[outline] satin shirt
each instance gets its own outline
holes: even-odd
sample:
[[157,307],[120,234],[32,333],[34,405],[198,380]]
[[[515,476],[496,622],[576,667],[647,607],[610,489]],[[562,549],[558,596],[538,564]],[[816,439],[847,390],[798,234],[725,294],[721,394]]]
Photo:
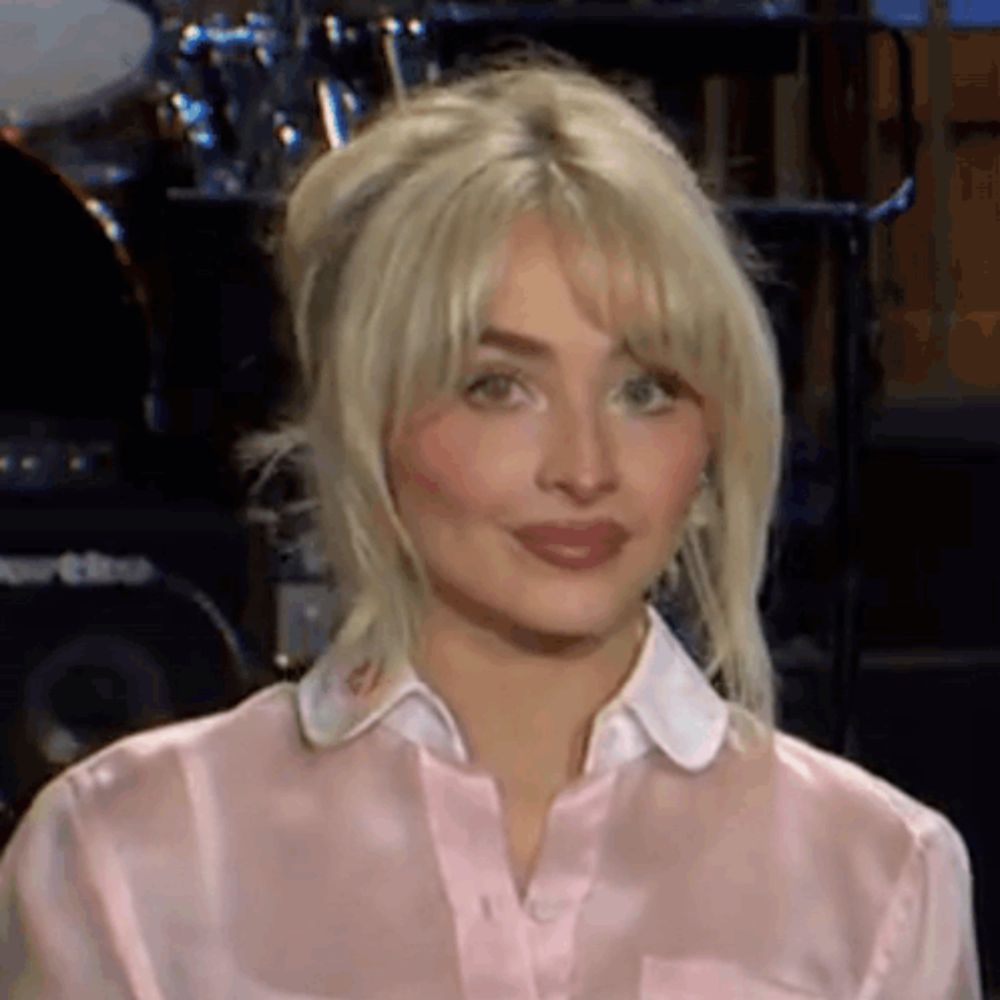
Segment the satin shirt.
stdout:
[[595,718],[581,776],[561,791],[550,807],[538,862],[523,901],[516,890],[507,851],[498,781],[472,761],[449,707],[412,670],[390,680],[379,672],[348,670],[325,654],[299,683],[275,683],[226,711],[128,736],[70,767],[41,789],[0,859],[0,997],[22,1000],[707,1000],[981,1000],[968,856],[962,837],[944,816],[857,766],[780,731],[765,756],[746,757],[733,742],[729,709],[651,606],[646,640],[628,680]]

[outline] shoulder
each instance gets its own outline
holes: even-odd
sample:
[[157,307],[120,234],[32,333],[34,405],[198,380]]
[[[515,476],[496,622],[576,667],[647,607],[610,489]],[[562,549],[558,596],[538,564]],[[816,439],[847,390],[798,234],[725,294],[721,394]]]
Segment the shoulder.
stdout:
[[740,815],[735,835],[770,858],[801,885],[829,879],[846,897],[861,894],[874,903],[884,902],[906,883],[920,879],[929,866],[938,865],[965,879],[971,871],[968,848],[956,827],[943,812],[863,765],[777,729],[764,744],[740,750],[731,739],[720,759],[713,795],[727,816]]
[[79,762],[70,769],[78,778],[146,762],[155,763],[157,759],[183,754],[219,754],[232,745],[242,752],[280,740],[281,729],[292,711],[294,686],[284,681],[262,688],[231,707],[199,717],[168,723],[120,738]]
[[777,776],[787,787],[821,807],[854,810],[892,828],[908,831],[914,835],[946,818],[941,813],[861,764],[819,747],[801,738],[778,730],[774,743],[774,760]]
[[[931,942],[962,939],[961,948],[969,948],[972,880],[969,854],[960,833],[946,815],[865,767],[779,730],[762,752],[726,751],[718,777],[725,794],[713,793],[725,813],[724,842],[736,864],[750,863],[763,908],[772,905],[807,936],[827,940],[835,969],[852,963],[860,974],[880,977]],[[944,996],[943,992],[902,991],[886,996]]]
[[786,734],[778,734],[774,744],[775,787],[790,864],[799,883],[822,887],[827,919],[841,926],[844,936],[856,935],[863,944],[865,976],[861,996],[978,996],[972,869],[968,847],[948,816],[862,766]]
[[936,856],[943,856],[956,871],[968,874],[970,869],[968,850],[960,833],[945,814],[859,764],[796,737],[779,731],[775,735],[771,760],[773,769],[772,786],[775,799],[790,826],[833,854],[851,858],[861,869],[868,865],[898,877]]
[[261,759],[273,759],[295,750],[294,685],[283,681],[258,690],[233,707],[191,719],[175,721],[124,736],[69,766],[40,790],[27,815],[45,810],[47,802],[72,801],[82,819],[115,820],[119,826],[133,821],[142,825],[151,817],[188,808],[228,784],[232,790],[241,787],[256,774],[255,763]]

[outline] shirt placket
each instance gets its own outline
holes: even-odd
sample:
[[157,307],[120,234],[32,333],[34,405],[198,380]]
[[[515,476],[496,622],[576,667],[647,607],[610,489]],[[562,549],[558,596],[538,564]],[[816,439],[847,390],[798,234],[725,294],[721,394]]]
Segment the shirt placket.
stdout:
[[610,771],[572,786],[559,794],[552,805],[536,870],[522,912],[527,928],[528,944],[532,955],[539,1000],[569,1000],[575,961],[576,928],[581,909],[590,893],[596,877],[616,783],[616,773]]
[[510,878],[496,788],[490,778],[447,763],[421,746],[419,751],[430,829],[444,886],[455,921],[456,941],[463,992],[467,1000],[541,1000],[536,988],[527,928]]
[[454,766],[421,747],[420,756],[430,827],[445,890],[453,911],[463,992],[467,1000],[566,1000],[574,959],[574,934],[578,913],[593,881],[601,833],[612,794],[613,774],[608,774],[560,796],[554,805],[535,877],[523,907],[516,894],[505,843],[501,800],[493,778]]

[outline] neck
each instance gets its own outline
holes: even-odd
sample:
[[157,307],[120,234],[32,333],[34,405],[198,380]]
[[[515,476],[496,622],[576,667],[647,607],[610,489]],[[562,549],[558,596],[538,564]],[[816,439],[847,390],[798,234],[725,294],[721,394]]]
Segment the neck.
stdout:
[[551,795],[581,774],[594,717],[621,688],[634,666],[646,634],[646,610],[632,611],[610,632],[569,641],[519,633],[510,626],[491,628],[460,616],[441,605],[428,616],[422,636],[421,654],[415,668],[450,708],[461,729],[473,761],[496,775],[505,786],[530,794]]

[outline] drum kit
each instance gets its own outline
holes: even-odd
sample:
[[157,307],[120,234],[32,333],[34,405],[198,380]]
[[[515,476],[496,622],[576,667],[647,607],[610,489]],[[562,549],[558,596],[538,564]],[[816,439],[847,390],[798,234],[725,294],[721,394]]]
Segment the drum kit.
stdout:
[[[157,307],[157,273],[146,264],[160,260],[166,251],[164,216],[169,201],[207,203],[238,199],[270,203],[285,188],[288,175],[317,145],[347,142],[352,115],[362,112],[365,97],[352,91],[347,78],[319,65],[317,54],[324,46],[330,63],[342,48],[344,67],[360,73],[354,30],[345,30],[336,16],[308,16],[289,9],[211,14],[199,21],[187,5],[150,0],[0,0],[0,176],[9,199],[4,295],[6,373],[0,385],[0,421],[12,413],[75,418],[97,416],[142,423],[151,431],[170,431],[155,398],[156,360],[164,355],[165,324]],[[99,331],[104,357],[92,338],[66,335],[65,330]],[[385,25],[398,77],[401,45]],[[108,401],[127,392],[140,403],[113,406]],[[12,487],[0,476],[4,493]]]

